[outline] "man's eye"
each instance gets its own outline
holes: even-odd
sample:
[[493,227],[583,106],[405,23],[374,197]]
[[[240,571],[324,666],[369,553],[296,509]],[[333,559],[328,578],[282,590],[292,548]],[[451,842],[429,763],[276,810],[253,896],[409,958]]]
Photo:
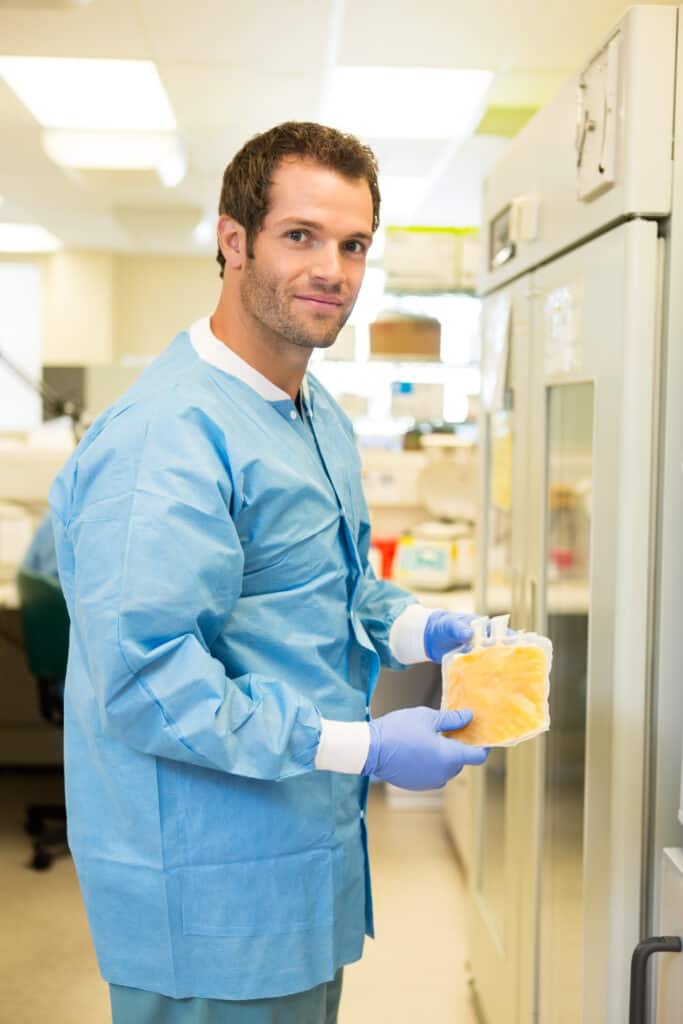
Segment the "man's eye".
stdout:
[[360,241],[352,240],[346,243],[346,248],[350,253],[355,254],[360,254],[364,253],[365,249],[364,245]]
[[297,242],[304,240],[307,234],[304,230],[299,229],[295,229],[288,232],[288,236],[292,241]]

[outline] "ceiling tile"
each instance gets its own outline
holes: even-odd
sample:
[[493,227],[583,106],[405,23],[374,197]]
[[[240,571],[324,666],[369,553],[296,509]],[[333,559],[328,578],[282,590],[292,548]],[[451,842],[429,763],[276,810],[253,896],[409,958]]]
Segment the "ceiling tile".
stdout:
[[552,99],[571,74],[564,71],[504,71],[497,75],[492,84],[487,97],[487,102],[490,106],[501,107],[541,107]]
[[148,44],[141,19],[138,15],[135,0],[99,0],[91,5],[75,9],[22,11],[0,10],[0,50],[6,55],[141,59],[148,57]]
[[243,70],[212,64],[168,63],[160,62],[159,71],[181,129],[200,126],[212,129],[238,126],[244,141],[252,134],[285,120],[309,120],[319,117],[321,79],[319,75],[299,72],[277,73],[269,71]]
[[327,57],[333,0],[215,0],[197,0],[193,3],[170,3],[166,0],[138,0],[155,60],[218,63],[233,67],[250,67],[258,69],[297,71],[300,67],[305,70],[323,64]]
[[188,150],[190,162],[200,174],[215,182],[215,188],[218,189],[224,169],[238,150],[252,133],[246,132],[236,126],[208,131],[202,127],[194,126],[183,130],[182,135]]
[[35,120],[25,105],[21,102],[13,91],[9,87],[4,80],[0,77],[0,132],[2,132],[2,127],[5,123],[9,124],[14,123],[36,125]]
[[40,131],[36,125],[2,124],[3,158],[0,162],[0,193],[6,196],[17,207],[24,211],[25,219],[39,223],[69,244],[76,246],[86,244],[94,247],[107,248],[119,241],[122,233],[112,224],[108,201],[103,203],[102,198],[82,187],[75,176],[64,172],[45,157],[40,140]]
[[515,137],[534,115],[537,111],[538,107],[488,106],[475,130],[474,135],[490,135],[511,138]]
[[416,224],[452,226],[471,226],[480,224],[483,180],[508,144],[507,139],[490,136],[475,136],[463,144],[446,166],[443,173],[435,183],[429,195],[417,213],[415,220]]
[[409,177],[429,175],[434,165],[441,157],[448,146],[443,140],[379,139],[368,138],[364,140],[376,154],[381,174],[394,176]]
[[473,4],[468,0],[424,0],[418,6],[411,0],[346,0],[345,16],[338,58],[340,65],[378,65],[554,71],[563,70],[570,74],[588,55],[598,41],[631,5],[623,0],[575,0],[570,5],[562,0],[518,0],[514,4],[505,1]]
[[159,206],[132,206],[114,206],[113,213],[116,220],[121,224],[132,241],[143,242],[148,239],[156,239],[165,246],[180,240],[189,241],[193,231],[203,214],[202,206],[177,206],[170,208]]
[[93,169],[79,169],[74,172],[74,177],[86,188],[106,196],[110,202],[122,191],[126,194],[152,191],[158,193],[160,180],[155,170],[151,169],[115,169],[95,168]]
[[92,0],[0,0],[0,9],[13,10],[58,9],[64,9],[76,7],[87,4],[92,2]]

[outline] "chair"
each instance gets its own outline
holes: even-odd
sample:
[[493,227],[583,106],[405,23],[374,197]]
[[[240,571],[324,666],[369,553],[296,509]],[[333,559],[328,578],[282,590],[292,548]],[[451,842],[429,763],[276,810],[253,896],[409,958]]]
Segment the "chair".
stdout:
[[[30,671],[37,680],[41,713],[47,721],[61,728],[63,721],[63,689],[67,662],[69,631],[69,619],[66,604],[59,584],[56,580],[21,568],[17,576],[17,583],[26,657]],[[26,810],[26,830],[33,838],[33,856],[31,867],[36,870],[43,870],[49,867],[56,852],[66,852],[66,811],[64,803],[29,805]],[[48,822],[53,822],[52,828],[48,827]]]

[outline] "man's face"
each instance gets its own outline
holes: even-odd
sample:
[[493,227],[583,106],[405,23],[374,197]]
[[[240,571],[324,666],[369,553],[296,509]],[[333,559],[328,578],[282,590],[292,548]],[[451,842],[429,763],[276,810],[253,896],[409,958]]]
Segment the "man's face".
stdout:
[[366,179],[348,179],[329,169],[307,160],[286,159],[275,170],[270,191],[270,207],[261,229],[254,239],[253,258],[246,261],[240,287],[241,300],[246,312],[263,327],[288,343],[308,349],[331,346],[352,311],[364,274],[367,252],[371,243],[373,211],[370,191]]

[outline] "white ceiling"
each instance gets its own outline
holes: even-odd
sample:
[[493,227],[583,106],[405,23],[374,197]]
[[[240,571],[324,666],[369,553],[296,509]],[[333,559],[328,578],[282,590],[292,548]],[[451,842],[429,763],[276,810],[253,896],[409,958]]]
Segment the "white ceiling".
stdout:
[[[319,119],[329,75],[336,64],[489,69],[497,73],[487,101],[496,106],[536,106],[549,98],[629,5],[619,0],[481,0],[343,0],[111,0],[0,0],[0,55],[150,59],[156,62],[189,154],[189,173],[176,189],[164,189],[152,173],[91,172],[80,176],[62,171],[43,154],[38,124],[0,79],[0,193],[4,198],[0,219],[38,222],[73,247],[141,251],[200,251],[192,236],[192,226],[204,213],[215,211],[223,169],[237,148],[252,134],[286,119]],[[502,138],[478,135],[457,147],[449,146],[446,129],[442,140],[366,140],[376,149],[384,173],[429,179],[427,199],[412,216],[413,222],[464,225],[478,222],[481,180],[506,143]],[[386,212],[390,220],[401,216],[397,210]]]

